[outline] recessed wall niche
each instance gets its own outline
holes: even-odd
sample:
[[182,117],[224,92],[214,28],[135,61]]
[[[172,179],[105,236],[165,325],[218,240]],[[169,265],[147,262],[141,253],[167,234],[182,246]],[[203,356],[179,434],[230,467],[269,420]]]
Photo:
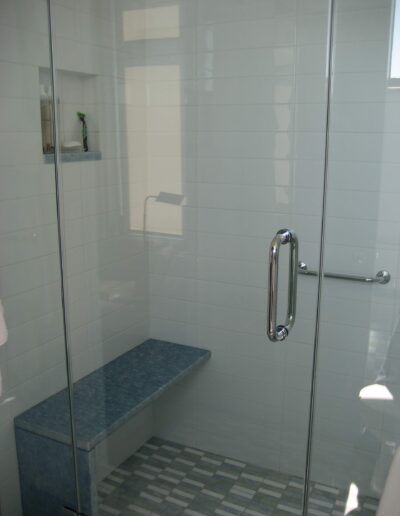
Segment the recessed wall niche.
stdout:
[[[98,118],[96,112],[95,94],[96,88],[96,75],[62,70],[57,72],[57,102],[61,155],[62,161],[72,161],[95,160],[102,159],[99,147],[99,135]],[[41,116],[42,139],[42,148],[45,162],[51,163],[54,159],[54,142],[53,129],[54,109],[52,99],[52,84],[50,70],[42,67],[39,71]],[[77,113],[84,113],[87,127],[87,150],[85,152],[82,129],[82,124]]]

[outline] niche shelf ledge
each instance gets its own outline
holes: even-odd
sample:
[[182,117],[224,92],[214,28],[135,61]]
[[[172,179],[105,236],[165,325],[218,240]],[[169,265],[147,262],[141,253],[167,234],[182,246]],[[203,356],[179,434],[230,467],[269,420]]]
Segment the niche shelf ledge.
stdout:
[[[63,162],[69,162],[90,161],[94,161],[101,160],[102,156],[100,151],[89,151],[87,152],[77,152],[63,153],[65,152],[60,153],[62,163]],[[53,152],[48,154],[43,154],[44,158],[44,162],[47,164],[54,164],[54,156]]]

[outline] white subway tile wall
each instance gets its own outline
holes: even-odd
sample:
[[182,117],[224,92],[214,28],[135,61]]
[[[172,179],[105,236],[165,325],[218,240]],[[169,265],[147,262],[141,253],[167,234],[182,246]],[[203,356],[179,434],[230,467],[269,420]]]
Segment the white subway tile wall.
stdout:
[[42,156],[39,90],[39,67],[49,67],[46,1],[18,2],[5,1],[0,3],[0,232],[0,295],[4,303],[9,335],[8,343],[0,347],[0,482],[1,512],[7,515],[21,515],[17,459],[15,451],[13,417],[66,385],[65,359],[61,304],[53,165],[45,165]]
[[[47,4],[46,0],[3,0],[0,5],[0,296],[3,300],[10,339],[0,350],[0,494],[2,516],[22,515],[14,438],[13,417],[67,385],[66,373],[58,248],[54,164],[45,164],[42,156],[39,69],[49,69],[49,50]],[[80,72],[91,79],[83,107],[95,117],[88,117],[89,143],[98,141],[103,160],[66,163],[61,165],[62,201],[65,222],[66,278],[73,377],[77,379],[146,339],[148,335],[148,298],[147,261],[143,238],[133,235],[129,227],[128,160],[125,128],[118,115],[124,116],[126,105],[117,92],[123,82],[114,66],[119,45],[113,34],[119,30],[112,19],[111,2],[81,2],[52,0],[53,26],[55,32],[56,62],[59,80],[65,72]],[[63,80],[59,96],[76,110],[75,82]],[[63,118],[67,125],[74,112]]]
[[[102,160],[61,164],[66,253],[66,281],[74,379],[84,375],[150,336],[210,348],[214,356],[208,365],[155,404],[155,433],[165,438],[289,473],[304,474],[317,286],[315,278],[299,277],[298,320],[288,342],[272,344],[265,339],[266,261],[269,242],[280,227],[294,228],[300,237],[300,257],[313,269],[318,266],[322,195],[326,102],[328,0],[52,0],[57,69],[91,75],[85,104],[92,116]],[[399,423],[397,411],[380,402],[360,402],[358,392],[382,374],[389,376],[396,397],[400,381],[394,372],[400,355],[396,348],[399,264],[397,151],[397,89],[390,89],[387,78],[392,1],[386,0],[337,0],[335,55],[331,121],[326,250],[326,270],[369,275],[386,267],[394,276],[388,286],[357,285],[326,280],[323,295],[315,437],[312,476],[320,482],[345,488],[354,480],[366,494],[379,494]],[[66,385],[62,329],[53,166],[42,164],[38,69],[49,67],[46,1],[5,0],[0,5],[0,296],[4,301],[10,341],[0,348],[0,462],[0,495],[3,516],[21,514],[12,424],[13,416]],[[282,264],[280,319],[284,317],[286,263]],[[174,202],[164,202],[166,192],[178,194]],[[63,92],[74,105],[73,90]]]
[[[160,436],[279,470],[304,475],[309,397],[316,308],[316,282],[305,277],[299,280],[298,320],[288,342],[273,344],[267,340],[265,330],[267,259],[269,243],[278,229],[289,226],[299,234],[301,259],[316,268],[318,264],[321,216],[326,102],[326,55],[328,2],[266,1],[216,1],[180,2],[181,12],[192,31],[182,29],[180,51],[171,57],[181,68],[180,101],[181,124],[187,131],[180,130],[185,159],[179,187],[186,197],[182,212],[182,235],[152,233],[149,238],[150,302],[150,335],[209,348],[213,354],[210,363],[196,376],[158,402],[155,412],[155,428]],[[146,59],[152,64],[163,57],[163,42],[147,41]],[[282,263],[280,320],[284,318],[287,264]],[[186,53],[191,46],[192,32],[196,33],[193,58]],[[152,141],[155,130],[148,126],[142,129]],[[165,90],[169,80],[160,79],[157,87]],[[157,206],[148,204],[155,218]],[[176,134],[176,125],[170,125],[170,133]],[[175,97],[169,104],[171,108],[178,102]],[[149,160],[154,156],[149,144]]]
[[[318,366],[317,396],[312,476],[334,485],[348,487],[352,481],[361,491],[378,497],[381,493],[393,451],[399,443],[399,417],[398,402],[400,390],[398,370],[399,343],[399,234],[400,211],[398,197],[399,136],[400,122],[396,115],[400,98],[399,83],[389,77],[393,8],[400,3],[387,0],[354,1],[338,0],[336,7],[335,38],[329,155],[327,210],[325,248],[325,271],[372,275],[384,268],[391,272],[393,280],[387,285],[368,285],[326,280],[323,287],[320,333],[320,352]],[[393,400],[378,400],[373,392],[371,398],[360,400],[360,389],[378,382],[386,383]]]
[[[312,268],[318,267],[318,256],[326,101],[326,44],[327,2],[281,3],[284,13],[271,9],[272,3],[265,2],[254,17],[255,1],[243,12],[239,3],[230,4],[229,15],[220,3],[200,2],[197,13],[197,113],[181,108],[191,129],[197,116],[197,143],[196,192],[187,184],[188,231],[179,242],[153,237],[150,247],[150,309],[151,335],[207,346],[213,350],[213,358],[206,371],[169,396],[169,403],[160,403],[158,425],[162,436],[179,440],[300,475],[304,468],[316,279],[300,278],[299,315],[291,342],[273,346],[265,341],[265,264],[267,244],[277,228],[287,225],[294,227],[300,235],[300,257]],[[398,442],[399,413],[394,402],[359,400],[360,389],[384,378],[397,400],[400,382],[397,374],[399,234],[397,162],[398,132],[397,99],[399,83],[388,81],[393,1],[357,1],[339,0],[336,5],[326,239],[326,271],[371,275],[384,268],[393,274],[390,285],[364,285],[327,280],[324,284],[317,396],[317,407],[312,476],[317,480],[346,489],[353,481],[363,493],[379,497],[393,450]],[[271,36],[276,27],[280,38]]]

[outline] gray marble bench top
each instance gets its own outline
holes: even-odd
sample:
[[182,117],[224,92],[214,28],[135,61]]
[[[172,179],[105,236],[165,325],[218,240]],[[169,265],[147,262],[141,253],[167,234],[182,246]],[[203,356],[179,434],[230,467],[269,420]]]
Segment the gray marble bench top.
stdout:
[[[88,375],[74,384],[74,403],[75,423],[78,448],[89,451],[151,402],[158,398],[166,389],[189,374],[191,370],[208,360],[212,354],[207,350],[163,341],[150,339]],[[64,389],[23,413],[15,418],[15,426],[60,442],[70,444],[70,425],[67,390]]]

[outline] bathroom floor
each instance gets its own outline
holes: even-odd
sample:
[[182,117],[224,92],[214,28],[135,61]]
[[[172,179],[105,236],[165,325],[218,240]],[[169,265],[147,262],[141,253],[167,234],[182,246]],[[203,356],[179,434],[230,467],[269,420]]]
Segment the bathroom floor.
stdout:
[[[204,516],[211,515],[232,516],[241,514],[252,516],[280,515],[284,516],[301,514],[302,489],[303,487],[301,478],[286,475],[214,454],[155,438],[151,438],[145,445],[116,469],[98,485],[100,516],[166,515]],[[345,511],[346,492],[313,482],[311,486],[309,514],[317,516],[342,516]],[[370,498],[359,499],[360,508],[346,513],[367,516],[375,515],[377,507],[377,500]]]

